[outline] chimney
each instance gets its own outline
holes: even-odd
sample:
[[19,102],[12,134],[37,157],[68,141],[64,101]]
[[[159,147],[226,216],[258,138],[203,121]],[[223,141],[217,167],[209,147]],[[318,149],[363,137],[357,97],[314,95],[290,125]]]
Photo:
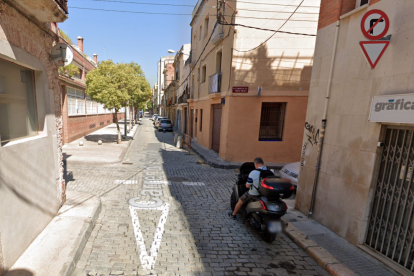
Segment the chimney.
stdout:
[[77,37],[79,50],[83,53],[83,41],[84,39],[80,36]]
[[95,54],[97,53],[93,54],[93,58],[96,64],[98,64],[97,56],[99,55]]

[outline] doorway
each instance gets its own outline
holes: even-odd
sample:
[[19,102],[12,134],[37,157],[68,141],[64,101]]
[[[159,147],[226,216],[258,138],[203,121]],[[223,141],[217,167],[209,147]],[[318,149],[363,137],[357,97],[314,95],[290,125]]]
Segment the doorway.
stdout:
[[220,139],[221,125],[222,109],[222,105],[220,104],[214,104],[212,105],[213,113],[213,119],[212,138],[212,148],[215,152],[219,153],[220,149]]
[[414,272],[414,254],[413,250],[414,236],[414,187],[413,178],[414,156],[414,128],[408,128],[393,126],[387,126],[385,133],[385,140],[379,162],[379,169],[377,174],[375,192],[365,242],[367,246],[407,269]]

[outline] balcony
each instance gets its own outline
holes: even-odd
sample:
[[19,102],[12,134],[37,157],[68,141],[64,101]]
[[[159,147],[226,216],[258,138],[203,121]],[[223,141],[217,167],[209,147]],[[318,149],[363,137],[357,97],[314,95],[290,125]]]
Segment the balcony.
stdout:
[[209,83],[208,90],[209,94],[216,93],[220,93],[221,91],[221,80],[222,74],[221,72],[219,73],[214,74],[209,77]]
[[14,2],[17,4],[18,8],[22,8],[23,12],[34,17],[41,22],[64,22],[68,17],[68,11],[67,0],[39,0],[35,1],[31,0],[15,0]]
[[212,35],[211,41],[213,45],[216,45],[221,42],[224,38],[224,30],[223,25],[219,24],[218,24],[215,29]]

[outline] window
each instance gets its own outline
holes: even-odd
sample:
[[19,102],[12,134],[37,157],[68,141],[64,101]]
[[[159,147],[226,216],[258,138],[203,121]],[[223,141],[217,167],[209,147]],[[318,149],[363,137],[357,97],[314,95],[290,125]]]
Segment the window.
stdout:
[[261,117],[260,122],[259,141],[283,141],[283,132],[285,116],[286,108],[286,103],[262,103]]
[[203,84],[206,80],[206,66],[205,64],[202,68],[201,75],[201,81]]
[[199,30],[199,42],[201,40],[202,34],[202,25],[200,25]]
[[208,16],[205,20],[204,25],[204,38],[207,37],[208,33],[209,25],[209,20]]
[[85,114],[85,105],[84,92],[81,91],[70,87],[67,87],[67,97],[68,111],[68,115],[76,115]]
[[221,73],[222,67],[221,69],[222,65],[222,51],[218,52],[217,51],[216,58],[216,73]]
[[202,132],[202,125],[203,113],[203,109],[200,109],[200,126],[199,131]]
[[369,3],[369,0],[356,0],[356,4],[355,8],[358,8]]
[[25,137],[34,136],[38,134],[38,125],[37,114],[36,97],[34,77],[34,71],[0,59],[0,140],[3,142]]
[[98,113],[100,114],[104,114],[105,112],[105,108],[103,104],[98,104]]

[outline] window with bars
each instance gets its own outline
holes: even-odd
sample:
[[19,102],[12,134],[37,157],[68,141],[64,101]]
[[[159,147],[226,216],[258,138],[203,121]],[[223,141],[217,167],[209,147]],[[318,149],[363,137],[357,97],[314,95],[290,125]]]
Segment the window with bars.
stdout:
[[283,133],[286,108],[287,103],[267,103],[263,102],[262,105],[260,123],[259,137],[259,141],[283,141]]
[[68,111],[68,115],[76,115],[85,114],[85,105],[84,92],[70,87],[67,87],[67,95]]

